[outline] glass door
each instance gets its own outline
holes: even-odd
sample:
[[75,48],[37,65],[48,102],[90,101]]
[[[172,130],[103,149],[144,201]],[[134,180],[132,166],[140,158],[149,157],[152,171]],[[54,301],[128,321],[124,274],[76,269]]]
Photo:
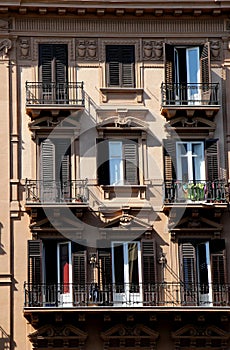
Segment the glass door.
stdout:
[[72,271],[71,250],[71,242],[64,242],[62,243],[58,243],[57,248],[57,260],[58,288],[60,295],[60,306],[66,307],[67,306],[72,306]]
[[199,47],[194,47],[190,48],[186,48],[186,56],[187,76],[188,97],[188,104],[193,104],[200,103],[200,98],[201,100],[200,93],[200,85],[199,87],[200,79],[200,70],[199,51]]
[[131,242],[127,243],[121,242],[112,242],[112,257],[113,279],[113,298],[115,305],[121,305],[125,306],[129,305],[142,306],[142,288],[141,263],[140,242]]
[[209,242],[204,242],[197,245],[197,257],[198,285],[199,301],[200,305],[203,305],[212,306],[212,293],[211,272],[210,253],[209,246]]

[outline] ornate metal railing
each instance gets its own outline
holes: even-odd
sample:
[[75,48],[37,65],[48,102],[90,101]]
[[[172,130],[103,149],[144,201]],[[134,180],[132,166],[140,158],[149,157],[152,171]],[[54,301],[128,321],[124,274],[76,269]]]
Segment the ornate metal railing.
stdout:
[[162,83],[161,87],[162,105],[171,105],[175,106],[192,105],[219,105],[219,98],[218,94],[219,88],[219,83],[189,83],[191,84],[185,83]]
[[75,82],[58,83],[52,82],[48,83],[38,82],[26,82],[26,106],[37,105],[65,105],[84,106],[85,103],[83,86],[83,82]]
[[208,202],[213,203],[215,202],[224,203],[227,201],[228,189],[226,182],[222,180],[208,181],[195,181],[185,182],[178,180],[173,180],[164,182],[164,202],[170,203],[183,202]]
[[26,193],[26,203],[39,203],[43,204],[48,203],[56,203],[69,202],[73,203],[77,202],[86,203],[88,200],[88,196],[87,179],[83,180],[74,180],[63,182],[51,180],[51,181],[34,180],[30,180],[26,179],[25,187]]
[[94,284],[33,284],[25,283],[24,287],[25,295],[25,300],[24,307],[85,307],[93,305],[113,307],[167,307],[230,307],[230,284],[210,284],[206,285],[177,282],[173,283],[165,282],[164,283],[135,285],[127,284],[121,286],[113,284],[109,284],[101,286]]

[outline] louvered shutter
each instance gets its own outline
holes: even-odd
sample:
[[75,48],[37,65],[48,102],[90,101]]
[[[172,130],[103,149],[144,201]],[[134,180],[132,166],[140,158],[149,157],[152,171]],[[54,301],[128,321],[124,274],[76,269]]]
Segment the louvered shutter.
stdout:
[[206,105],[207,104],[208,104],[210,99],[211,93],[210,85],[211,81],[210,62],[210,45],[208,41],[202,48],[201,50],[200,67],[201,76],[202,90],[202,99]]
[[165,83],[168,84],[172,84],[174,81],[174,48],[173,46],[169,44],[165,44],[164,47],[164,57],[165,63],[164,61],[165,69]]
[[132,142],[128,142],[123,145],[124,150],[125,170],[125,181],[129,184],[137,185],[138,183],[138,164],[137,147],[137,143],[133,141]]
[[106,48],[106,55],[107,77],[107,86],[128,87],[135,87],[134,70],[135,59],[134,56],[134,45],[107,45]]
[[216,139],[212,139],[210,140],[206,140],[205,143],[205,148],[206,168],[206,179],[210,181],[218,180],[219,178],[219,173],[218,154],[218,140]]
[[29,240],[28,243],[28,282],[34,286],[36,285],[40,285],[42,282],[42,241],[40,240]]
[[156,257],[156,246],[155,241],[151,240],[142,240],[141,245],[142,243],[142,254],[143,274],[143,281],[144,285],[154,285],[157,281]]
[[85,288],[85,287],[87,283],[87,273],[86,269],[87,265],[87,254],[86,249],[85,251],[81,251],[77,252],[72,255],[73,265],[73,284],[77,286],[81,286]]
[[68,139],[57,139],[56,142],[56,178],[58,182],[59,187],[62,191],[62,195],[67,196],[70,194],[70,148],[70,143]]
[[112,284],[112,268],[111,253],[111,249],[100,249],[102,250],[98,250],[98,261],[99,267],[98,271],[99,275],[98,277],[100,288],[103,288],[107,287]]
[[97,170],[98,184],[101,185],[109,185],[110,182],[109,177],[109,156],[108,141],[104,139],[98,139],[97,142]]
[[164,175],[165,181],[170,181],[177,179],[176,172],[176,141],[171,139],[164,139],[163,142],[164,151],[163,149],[164,155]]
[[67,46],[63,44],[61,45],[55,45],[54,48],[54,54],[55,72],[56,92],[56,99],[57,99],[59,103],[67,103],[68,99],[68,91],[67,86],[66,84],[68,79],[67,74],[67,66],[68,62],[67,53]]
[[55,171],[55,146],[53,142],[49,139],[46,139],[41,142],[40,148],[41,150],[41,180],[40,192],[41,190],[40,196],[41,200],[45,202],[52,201],[55,199],[56,195]]

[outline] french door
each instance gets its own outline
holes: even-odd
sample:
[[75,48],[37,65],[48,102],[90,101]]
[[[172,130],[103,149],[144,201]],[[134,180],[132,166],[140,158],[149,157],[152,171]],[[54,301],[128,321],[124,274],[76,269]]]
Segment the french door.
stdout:
[[199,51],[199,47],[193,47],[191,48],[187,48],[186,51],[186,57],[187,73],[188,93],[188,104],[194,104],[195,102],[200,100],[200,91],[201,91],[199,87],[200,79],[200,64]]
[[142,286],[141,263],[141,259],[140,242],[112,242],[112,267],[113,289],[113,298],[115,305],[121,305],[125,306],[130,305],[141,306],[142,300]]

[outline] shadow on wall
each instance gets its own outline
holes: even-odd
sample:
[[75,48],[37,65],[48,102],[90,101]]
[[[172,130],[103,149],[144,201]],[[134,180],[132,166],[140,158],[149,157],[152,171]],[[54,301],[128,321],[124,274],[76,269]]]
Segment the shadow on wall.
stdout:
[[3,350],[10,350],[11,348],[15,348],[16,344],[13,342],[13,346],[11,347],[10,341],[10,337],[4,330],[0,325],[0,349]]

